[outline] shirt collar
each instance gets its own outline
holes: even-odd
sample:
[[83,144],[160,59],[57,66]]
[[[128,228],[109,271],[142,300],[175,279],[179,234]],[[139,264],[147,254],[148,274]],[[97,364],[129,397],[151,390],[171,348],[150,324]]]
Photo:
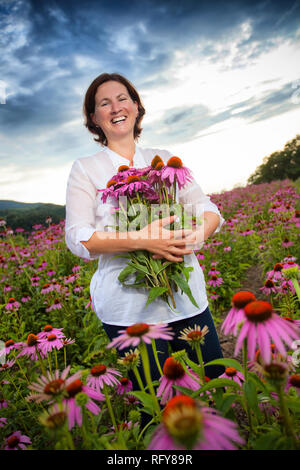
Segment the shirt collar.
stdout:
[[[129,160],[108,148],[109,147],[103,146],[102,151],[106,152],[110,158],[115,168],[118,169],[120,165],[128,165],[129,167]],[[143,167],[145,166],[145,162],[140,150],[140,148],[136,145],[135,149],[135,153],[133,159],[133,167],[140,168],[138,167]]]

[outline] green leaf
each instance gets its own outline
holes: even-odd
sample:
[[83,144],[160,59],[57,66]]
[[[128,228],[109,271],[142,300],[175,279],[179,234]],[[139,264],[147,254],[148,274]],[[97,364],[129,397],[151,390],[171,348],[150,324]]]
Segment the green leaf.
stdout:
[[243,369],[241,365],[237,360],[226,358],[220,358],[222,359],[217,359],[205,364],[205,366],[216,365],[222,365],[226,367],[232,367],[239,371],[239,372],[243,373]]
[[242,390],[239,384],[234,381],[230,379],[222,378],[223,379],[216,378],[218,379],[213,379],[208,382],[200,389],[194,392],[193,396],[195,397],[204,392],[208,390],[211,390],[216,388],[225,387],[230,387],[234,388],[238,390]]
[[155,407],[153,399],[150,395],[142,391],[133,391],[129,393],[139,399],[144,406],[144,407],[150,411],[154,414],[155,412]]
[[191,291],[187,281],[182,278],[179,273],[174,273],[176,274],[171,275],[171,278],[180,288],[189,298],[192,303],[198,308],[200,308],[199,307],[194,298]]
[[137,271],[136,270],[132,265],[127,265],[121,272],[118,277],[118,279],[120,282],[124,282],[127,277],[131,274]]
[[276,430],[277,431],[272,431],[264,434],[259,437],[255,442],[253,446],[254,451],[255,450],[272,450],[276,447],[276,443],[281,436],[280,432]]
[[145,274],[149,275],[150,274],[147,268],[142,265],[139,263],[135,263],[135,264],[130,262],[129,261],[128,266],[134,267],[132,268],[135,268],[135,270],[142,272]]
[[179,390],[183,394],[189,396],[193,396],[195,392],[189,388],[183,387],[184,386],[173,385],[173,387],[177,390]]
[[257,391],[255,385],[252,381],[248,381],[248,382],[243,383],[243,389],[245,396],[246,400],[248,403],[250,407],[256,414],[260,414],[260,412],[258,406],[258,402]]
[[183,274],[185,275],[187,283],[189,280],[189,273],[194,270],[194,268],[189,266],[185,266],[182,270]]
[[151,288],[151,289],[149,293],[148,299],[146,303],[146,307],[147,306],[159,296],[163,294],[164,292],[168,291],[168,288],[164,286],[158,286]]
[[295,399],[291,398],[286,398],[285,400],[285,404],[286,402],[287,407],[293,411],[298,412],[300,412],[300,402],[298,397],[293,398]]
[[234,395],[230,394],[230,395],[224,397],[223,401],[219,409],[222,413],[225,416],[231,408],[233,403],[236,401],[236,395]]

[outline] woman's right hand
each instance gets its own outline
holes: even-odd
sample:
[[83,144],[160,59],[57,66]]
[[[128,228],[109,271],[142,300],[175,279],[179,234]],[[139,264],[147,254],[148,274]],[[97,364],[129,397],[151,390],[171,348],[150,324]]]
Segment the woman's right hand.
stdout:
[[[145,249],[154,254],[153,258],[159,259],[163,258],[169,261],[178,262],[183,261],[183,255],[193,253],[193,249],[188,249],[186,245],[192,246],[195,241],[191,235],[194,231],[191,229],[168,230],[163,227],[175,221],[176,215],[157,220],[148,225],[138,232],[141,245],[141,249]],[[189,236],[189,241],[185,240],[184,236]]]

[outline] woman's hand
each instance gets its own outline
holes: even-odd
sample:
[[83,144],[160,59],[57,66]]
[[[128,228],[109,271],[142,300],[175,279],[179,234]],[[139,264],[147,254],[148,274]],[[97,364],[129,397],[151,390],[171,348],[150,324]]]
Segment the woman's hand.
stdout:
[[[176,220],[176,215],[168,217],[153,222],[138,232],[136,232],[141,243],[140,244],[141,249],[145,249],[154,254],[153,259],[159,259],[163,258],[169,261],[178,262],[183,261],[183,255],[193,253],[193,250],[186,247],[187,243],[192,246],[196,243],[196,238],[193,229],[168,230],[163,228]],[[188,242],[185,238],[188,237]]]

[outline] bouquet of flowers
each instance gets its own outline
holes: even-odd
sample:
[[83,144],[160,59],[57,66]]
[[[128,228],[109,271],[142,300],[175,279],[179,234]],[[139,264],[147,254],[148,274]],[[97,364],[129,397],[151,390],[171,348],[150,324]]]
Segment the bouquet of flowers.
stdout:
[[[169,216],[176,215],[176,221],[169,224],[169,230],[192,229],[198,224],[202,223],[201,218],[188,215],[182,204],[176,202],[177,188],[182,189],[191,179],[190,170],[182,165],[181,159],[177,157],[171,157],[165,165],[160,156],[156,155],[153,159],[150,166],[141,169],[131,168],[125,165],[119,166],[118,173],[109,180],[105,189],[97,189],[102,192],[101,200],[106,204],[107,198],[113,198],[117,201],[114,229],[119,232],[128,232],[142,229],[156,220]],[[188,283],[190,274],[194,267],[185,266],[185,262],[175,262],[162,259],[154,259],[147,250],[138,250],[115,256],[129,259],[125,268],[120,272],[118,279],[123,285],[129,288],[146,288],[149,292],[146,306],[160,296],[172,308],[168,300],[171,299],[173,308],[176,308],[173,293],[179,289],[186,294],[194,305],[198,307]],[[133,283],[128,283],[128,277],[134,275],[135,279]]]

